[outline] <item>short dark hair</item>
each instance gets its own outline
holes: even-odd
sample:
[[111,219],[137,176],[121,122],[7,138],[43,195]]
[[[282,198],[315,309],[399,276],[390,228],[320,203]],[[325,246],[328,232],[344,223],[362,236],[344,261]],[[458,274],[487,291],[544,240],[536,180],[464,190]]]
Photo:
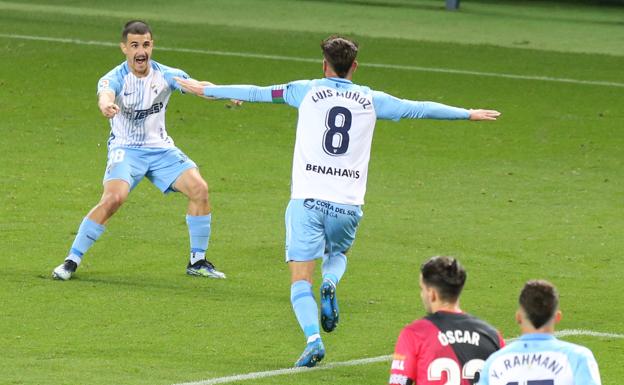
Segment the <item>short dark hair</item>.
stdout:
[[421,270],[422,280],[425,285],[434,287],[438,292],[442,300],[449,302],[456,302],[460,295],[466,280],[467,274],[464,268],[455,258],[447,256],[436,256],[431,258],[421,265]]
[[332,35],[321,42],[321,47],[324,57],[338,76],[342,78],[346,77],[352,65],[356,58],[358,50],[358,43],[348,38],[337,35]]
[[132,34],[143,35],[149,33],[151,38],[153,35],[150,26],[145,22],[141,20],[131,20],[126,23],[123,29],[122,34],[122,41],[127,41],[128,34]]
[[526,314],[533,326],[537,329],[539,329],[552,319],[559,306],[559,295],[557,290],[554,285],[547,281],[543,280],[530,280],[524,286],[519,297],[519,304]]

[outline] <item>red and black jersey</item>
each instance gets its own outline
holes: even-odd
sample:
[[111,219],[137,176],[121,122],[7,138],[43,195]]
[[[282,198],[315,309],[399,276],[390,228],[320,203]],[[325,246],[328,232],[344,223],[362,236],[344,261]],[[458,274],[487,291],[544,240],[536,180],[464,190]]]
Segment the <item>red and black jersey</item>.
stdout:
[[391,369],[389,384],[394,385],[422,385],[426,384],[435,385],[470,385],[476,382],[475,376],[482,368],[486,359],[494,352],[504,346],[504,341],[501,335],[489,324],[477,318],[465,313],[456,313],[440,311],[414,322],[403,329],[397,341]]

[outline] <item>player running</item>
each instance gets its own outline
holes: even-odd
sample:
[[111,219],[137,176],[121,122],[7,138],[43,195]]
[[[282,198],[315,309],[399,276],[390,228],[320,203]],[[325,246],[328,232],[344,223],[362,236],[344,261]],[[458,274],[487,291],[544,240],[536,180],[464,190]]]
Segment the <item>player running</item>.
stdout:
[[298,321],[306,337],[307,345],[295,366],[315,366],[326,354],[320,335],[317,303],[312,293],[312,279],[316,260],[322,258],[322,283],[320,287],[321,313],[321,325],[326,332],[332,332],[340,320],[336,290],[347,264],[346,254],[353,242],[362,214],[372,139],[376,120],[410,118],[494,120],[500,115],[496,110],[468,110],[430,102],[420,102],[398,99],[385,93],[352,83],[351,79],[357,67],[356,56],[359,48],[355,42],[339,36],[332,36],[322,42],[324,79],[294,81],[287,84],[262,87],[244,85],[207,87],[194,80],[177,79],[183,88],[198,95],[219,98],[232,98],[246,101],[284,103],[297,108],[299,113],[293,160],[291,198],[286,211],[286,257],[291,273],[291,303]]
[[421,266],[420,279],[420,294],[427,316],[410,324],[403,329],[397,341],[392,363],[389,384],[396,385],[428,384],[435,385],[449,384],[464,385],[473,384],[478,372],[483,366],[486,359],[505,344],[503,339],[495,329],[484,321],[465,313],[460,309],[459,298],[467,277],[466,271],[455,258],[441,256],[429,259]]
[[122,32],[121,49],[127,60],[112,70],[99,80],[97,93],[99,110],[110,121],[111,131],[108,143],[108,159],[103,182],[104,191],[99,203],[84,217],[66,260],[53,271],[53,278],[68,281],[79,266],[85,253],[104,232],[106,223],[125,201],[131,191],[146,176],[162,193],[181,192],[189,198],[186,220],[190,236],[190,259],[185,272],[190,275],[217,278],[225,278],[224,274],[216,269],[205,257],[211,231],[211,211],[207,184],[200,175],[196,164],[177,148],[165,128],[165,113],[171,93],[180,88],[172,77],[189,78],[184,71],[163,65],[152,60],[153,41],[151,29],[145,22],[135,20],[127,23]]
[[591,351],[585,347],[571,343],[558,340],[554,335],[555,326],[561,319],[562,314],[559,308],[559,296],[557,290],[551,283],[541,280],[534,280],[526,283],[520,294],[519,305],[515,318],[520,327],[522,333],[521,337],[490,357],[486,362],[478,385],[600,385],[601,381],[597,363]]

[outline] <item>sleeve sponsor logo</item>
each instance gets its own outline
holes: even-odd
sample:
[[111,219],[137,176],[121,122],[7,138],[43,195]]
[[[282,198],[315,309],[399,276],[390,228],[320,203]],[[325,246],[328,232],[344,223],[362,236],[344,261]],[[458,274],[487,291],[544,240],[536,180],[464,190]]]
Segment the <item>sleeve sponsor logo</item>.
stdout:
[[404,375],[396,374],[391,374],[389,381],[389,385],[407,385],[408,381],[408,377]]
[[405,364],[404,360],[396,360],[396,359],[392,361],[391,369],[393,370],[397,370],[404,371],[405,369]]

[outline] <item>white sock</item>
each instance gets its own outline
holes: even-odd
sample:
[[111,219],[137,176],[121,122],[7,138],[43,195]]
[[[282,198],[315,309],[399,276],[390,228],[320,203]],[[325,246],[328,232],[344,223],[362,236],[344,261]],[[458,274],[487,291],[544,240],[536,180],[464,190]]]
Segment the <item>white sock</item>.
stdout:
[[205,259],[205,252],[191,252],[190,257],[190,264],[192,265],[201,260]]

